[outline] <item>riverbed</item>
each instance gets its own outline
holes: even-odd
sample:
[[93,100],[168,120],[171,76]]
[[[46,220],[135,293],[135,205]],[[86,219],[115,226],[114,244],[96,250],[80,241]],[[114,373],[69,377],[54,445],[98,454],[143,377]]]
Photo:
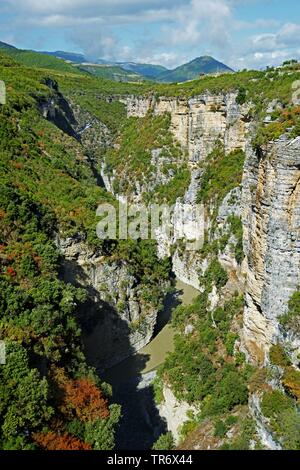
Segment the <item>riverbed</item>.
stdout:
[[169,323],[173,309],[179,304],[188,305],[199,295],[199,291],[177,280],[175,295],[170,296],[166,301],[164,309],[159,316],[156,333],[152,341],[137,353],[108,370],[102,378],[113,386],[114,401],[122,406],[122,416],[116,436],[116,450],[134,450],[151,449],[153,444],[162,433],[166,432],[166,424],[160,416],[154,400],[152,384],[156,374],[157,367],[163,363],[168,353],[174,350],[174,332]]
[[143,348],[136,354],[130,357],[108,370],[104,375],[105,380],[113,385],[121,382],[139,374],[145,374],[156,369],[163,363],[167,353],[174,351],[174,332],[169,322],[172,310],[179,304],[187,305],[191,303],[195,297],[199,296],[199,291],[177,279],[176,286],[177,295],[167,301],[164,311],[159,315],[157,333],[150,343]]

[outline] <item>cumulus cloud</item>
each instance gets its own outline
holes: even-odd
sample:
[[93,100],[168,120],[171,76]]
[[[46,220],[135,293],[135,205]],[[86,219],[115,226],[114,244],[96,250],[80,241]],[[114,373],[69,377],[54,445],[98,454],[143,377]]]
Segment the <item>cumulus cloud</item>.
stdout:
[[[243,21],[237,18],[237,7],[242,4],[256,5],[259,0],[79,0],[0,0],[0,26],[4,36],[11,38],[18,37],[21,42],[21,35],[27,38],[36,30],[42,30],[46,37],[47,32],[61,34],[70,45],[69,49],[81,50],[89,56],[114,60],[131,60],[158,63],[171,67],[175,66],[198,55],[208,54],[213,55],[236,68],[262,66],[266,63],[277,63],[292,56],[299,57],[299,43],[300,25],[292,22],[283,24],[278,19],[268,18],[257,18],[252,21]],[[10,22],[5,24],[1,18],[9,14]]]
[[287,59],[295,58],[299,60],[300,54],[300,46],[299,42],[300,32],[300,24],[292,23],[285,23],[278,28],[274,33],[268,33],[258,34],[250,37],[246,45],[242,50],[243,56],[238,58],[239,63],[247,67],[251,66],[262,67],[268,65],[276,65]]

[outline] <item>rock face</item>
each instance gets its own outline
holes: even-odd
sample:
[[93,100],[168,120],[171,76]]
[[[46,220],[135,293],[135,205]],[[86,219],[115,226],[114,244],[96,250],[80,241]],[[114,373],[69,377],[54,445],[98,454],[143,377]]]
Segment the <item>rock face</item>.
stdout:
[[220,140],[224,145],[226,153],[239,148],[245,150],[245,137],[248,126],[248,115],[249,107],[245,105],[240,107],[236,102],[237,93],[217,94],[204,93],[191,99],[166,97],[160,97],[156,99],[153,97],[144,98],[142,97],[130,96],[122,100],[126,104],[128,117],[132,116],[137,117],[144,117],[150,109],[156,114],[170,113],[171,117],[171,130],[175,137],[188,152],[189,162],[197,162],[203,160],[213,149],[217,140]]
[[[236,102],[237,93],[212,94],[208,92],[190,99],[169,97],[151,97],[133,96],[121,97],[120,100],[126,105],[128,117],[144,117],[151,110],[155,116],[170,112],[171,120],[171,130],[175,138],[181,145],[182,153],[187,152],[188,167],[191,175],[190,184],[183,198],[177,200],[172,217],[172,233],[167,233],[162,230],[156,230],[159,257],[172,256],[173,270],[178,279],[198,289],[200,288],[199,275],[203,273],[207,266],[207,260],[201,260],[196,249],[179,246],[183,227],[189,240],[200,239],[197,245],[201,246],[204,230],[209,228],[210,222],[203,212],[200,216],[196,213],[197,194],[201,184],[201,177],[202,171],[198,166],[215,147],[217,140],[222,143],[227,154],[234,150],[245,149],[249,122],[248,117],[249,105],[240,106]],[[172,179],[172,175],[165,175],[160,171],[160,167],[163,163],[160,158],[161,149],[157,149],[152,152],[152,163],[156,172],[147,183],[147,187],[137,186],[132,199],[136,202],[142,201],[142,194],[154,190],[157,184],[165,184]],[[107,176],[104,162],[102,176],[107,190],[113,192],[113,186],[114,176]],[[192,209],[183,214],[183,207],[189,204]],[[229,215],[232,210],[226,207],[221,210]],[[181,160],[173,163],[182,164],[182,156]],[[224,203],[228,205],[229,198]]]
[[256,426],[257,432],[259,436],[261,444],[263,445],[265,449],[272,450],[282,450],[281,446],[276,442],[274,440],[271,433],[268,430],[267,421],[262,414],[260,404],[260,398],[258,394],[254,394],[250,396],[249,403],[249,407],[251,414],[256,422]]
[[86,305],[86,309],[81,315],[85,333],[84,339],[87,355],[91,363],[100,370],[107,368],[121,361],[146,345],[152,338],[158,314],[157,308],[145,303],[141,297],[141,287],[136,279],[129,272],[125,263],[119,262],[111,262],[106,258],[90,250],[82,240],[72,238],[61,240],[58,236],[57,244],[64,259],[64,267],[63,276],[66,281],[85,288],[89,294],[89,300]]
[[259,363],[265,362],[270,345],[276,343],[280,335],[278,319],[281,315],[287,312],[289,299],[300,283],[300,137],[290,141],[285,136],[270,144],[259,154],[255,153],[249,145],[244,171],[243,194],[244,249],[247,257],[247,283],[245,299],[246,303],[244,315],[243,344],[251,359]]
[[180,429],[186,420],[187,422],[189,418],[188,413],[193,411],[196,415],[199,411],[195,407],[190,406],[187,402],[177,400],[171,389],[166,385],[164,385],[163,392],[163,402],[159,406],[159,412],[160,416],[166,420],[167,426],[168,431],[171,431],[175,441],[175,444],[179,442],[180,433]]

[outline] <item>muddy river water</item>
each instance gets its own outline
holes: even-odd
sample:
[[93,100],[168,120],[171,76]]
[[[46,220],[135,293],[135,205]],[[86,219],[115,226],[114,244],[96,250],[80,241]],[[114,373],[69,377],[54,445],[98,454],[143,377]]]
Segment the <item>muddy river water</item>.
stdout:
[[173,351],[174,345],[174,332],[169,323],[173,308],[178,304],[188,305],[200,292],[182,282],[176,281],[176,295],[169,298],[165,305],[164,311],[159,315],[157,330],[153,340],[136,354],[130,357],[108,370],[102,378],[113,386],[114,394],[114,401],[122,405],[122,417],[116,439],[116,448],[120,450],[133,450],[150,449],[160,434],[166,431],[166,425],[160,417],[153,398],[153,392],[151,384],[155,376],[155,370],[164,360],[168,352]]

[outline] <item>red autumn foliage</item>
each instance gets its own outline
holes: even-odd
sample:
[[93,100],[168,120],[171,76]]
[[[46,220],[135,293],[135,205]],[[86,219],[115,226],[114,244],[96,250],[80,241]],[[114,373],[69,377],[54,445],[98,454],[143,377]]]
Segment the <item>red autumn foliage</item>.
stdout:
[[7,266],[6,273],[6,274],[12,278],[16,276],[16,272],[13,267],[9,266],[8,268]]
[[60,435],[53,432],[46,433],[48,434],[38,433],[34,434],[33,437],[36,443],[44,450],[73,450],[71,451],[80,450],[90,450],[92,449],[90,445],[70,435],[66,434]]
[[80,378],[82,379],[72,380],[67,382],[64,387],[65,397],[64,396],[65,405],[68,410],[72,410],[81,421],[92,421],[99,418],[103,419],[109,417],[108,401],[104,398],[101,390],[87,378]]
[[20,162],[14,162],[12,163],[15,168],[18,169],[22,169],[24,165]]

